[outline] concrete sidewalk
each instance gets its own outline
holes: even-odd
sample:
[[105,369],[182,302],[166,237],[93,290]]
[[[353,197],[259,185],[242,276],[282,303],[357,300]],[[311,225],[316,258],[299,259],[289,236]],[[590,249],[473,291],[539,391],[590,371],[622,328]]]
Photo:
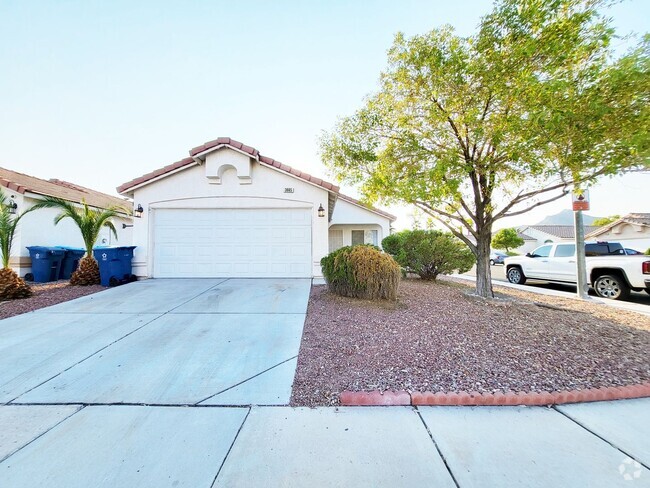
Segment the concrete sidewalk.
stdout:
[[572,487],[650,487],[650,398],[555,407],[349,407],[345,408],[229,407],[74,406],[0,406],[0,484],[3,488],[172,487],[337,487],[346,486],[379,487],[424,486],[441,487]]
[[[576,293],[524,285],[513,284],[506,281],[496,280],[492,279],[493,286],[501,286],[527,292],[550,296],[554,296],[569,299],[573,299],[578,300]],[[588,300],[594,303],[611,307],[623,310],[635,312],[650,316],[650,306],[637,303],[629,302],[618,300],[609,300],[594,296],[589,296]],[[451,277],[461,279],[468,282],[475,283],[476,279],[474,276],[461,274],[452,274]]]

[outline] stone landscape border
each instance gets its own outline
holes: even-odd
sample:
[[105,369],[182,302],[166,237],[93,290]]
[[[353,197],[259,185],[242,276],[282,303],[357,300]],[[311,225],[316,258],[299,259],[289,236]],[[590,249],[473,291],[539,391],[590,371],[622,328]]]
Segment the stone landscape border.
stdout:
[[460,392],[438,392],[378,391],[362,392],[344,391],[339,396],[340,404],[346,406],[387,406],[391,405],[434,406],[514,406],[519,405],[536,406],[588,402],[617,400],[650,397],[650,382],[640,384],[616,387],[605,387],[580,390],[545,392],[516,392],[498,393]]

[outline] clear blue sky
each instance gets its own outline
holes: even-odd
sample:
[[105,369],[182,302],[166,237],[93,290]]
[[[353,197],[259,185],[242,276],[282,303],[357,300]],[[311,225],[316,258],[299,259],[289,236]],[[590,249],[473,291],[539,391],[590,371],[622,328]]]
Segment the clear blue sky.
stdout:
[[[122,182],[185,157],[189,148],[220,136],[229,136],[256,147],[264,154],[317,175],[328,176],[319,160],[317,140],[321,131],[332,127],[337,117],[352,113],[362,102],[363,96],[376,88],[378,75],[385,65],[386,53],[395,32],[419,33],[444,24],[452,24],[460,34],[469,34],[492,5],[488,0],[430,1],[221,1],[1,1],[0,8],[0,166],[45,178],[57,177],[110,193]],[[617,192],[623,203],[595,208],[597,215],[648,209],[646,197],[650,174],[630,179],[610,182],[606,194]],[[619,33],[650,31],[650,0],[630,0],[611,9]],[[540,214],[557,211],[551,206]],[[535,214],[522,220],[539,220]]]

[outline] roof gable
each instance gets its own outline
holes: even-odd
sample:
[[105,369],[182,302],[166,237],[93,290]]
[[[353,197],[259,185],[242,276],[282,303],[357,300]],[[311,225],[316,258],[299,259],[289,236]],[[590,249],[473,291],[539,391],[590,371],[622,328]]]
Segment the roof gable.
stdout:
[[0,185],[11,190],[21,194],[30,193],[59,198],[76,203],[80,203],[84,201],[90,206],[98,208],[107,208],[113,206],[130,206],[130,202],[119,197],[113,196],[58,179],[46,180],[10,170],[5,168],[0,168]]
[[396,220],[397,217],[389,213],[377,208],[373,206],[367,205],[362,202],[351,197],[343,194],[339,193],[338,198],[361,208],[368,211],[372,212],[381,216],[388,219],[392,222]]
[[625,223],[640,226],[650,226],[650,213],[630,213],[611,223],[605,226],[597,227],[590,231],[586,237],[594,237],[608,232],[617,226]]
[[339,187],[333,184],[284,164],[269,157],[261,155],[257,149],[227,137],[221,137],[193,148],[189,151],[190,157],[176,162],[154,171],[141,176],[123,184],[118,187],[117,191],[122,194],[166,176],[195,164],[202,164],[207,153],[226,147],[245,154],[254,159],[260,163],[284,172],[290,175],[326,189],[331,192],[338,193]]

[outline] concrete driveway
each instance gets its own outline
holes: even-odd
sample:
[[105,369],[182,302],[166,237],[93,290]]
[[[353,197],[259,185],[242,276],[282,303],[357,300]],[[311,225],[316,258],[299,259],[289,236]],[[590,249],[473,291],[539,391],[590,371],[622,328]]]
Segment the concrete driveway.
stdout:
[[309,280],[231,280],[154,280],[136,283],[0,322],[0,488],[168,487],[172,488],[348,486],[379,487],[421,486],[442,487],[650,487],[650,398],[557,407],[386,407],[294,408],[283,405],[288,403],[310,287]]
[[127,404],[172,405],[218,404],[236,405],[287,404],[289,399],[310,289],[310,280],[291,279],[287,280],[243,279],[189,280],[148,280],[116,288],[3,321],[0,330],[0,402],[39,404]]

